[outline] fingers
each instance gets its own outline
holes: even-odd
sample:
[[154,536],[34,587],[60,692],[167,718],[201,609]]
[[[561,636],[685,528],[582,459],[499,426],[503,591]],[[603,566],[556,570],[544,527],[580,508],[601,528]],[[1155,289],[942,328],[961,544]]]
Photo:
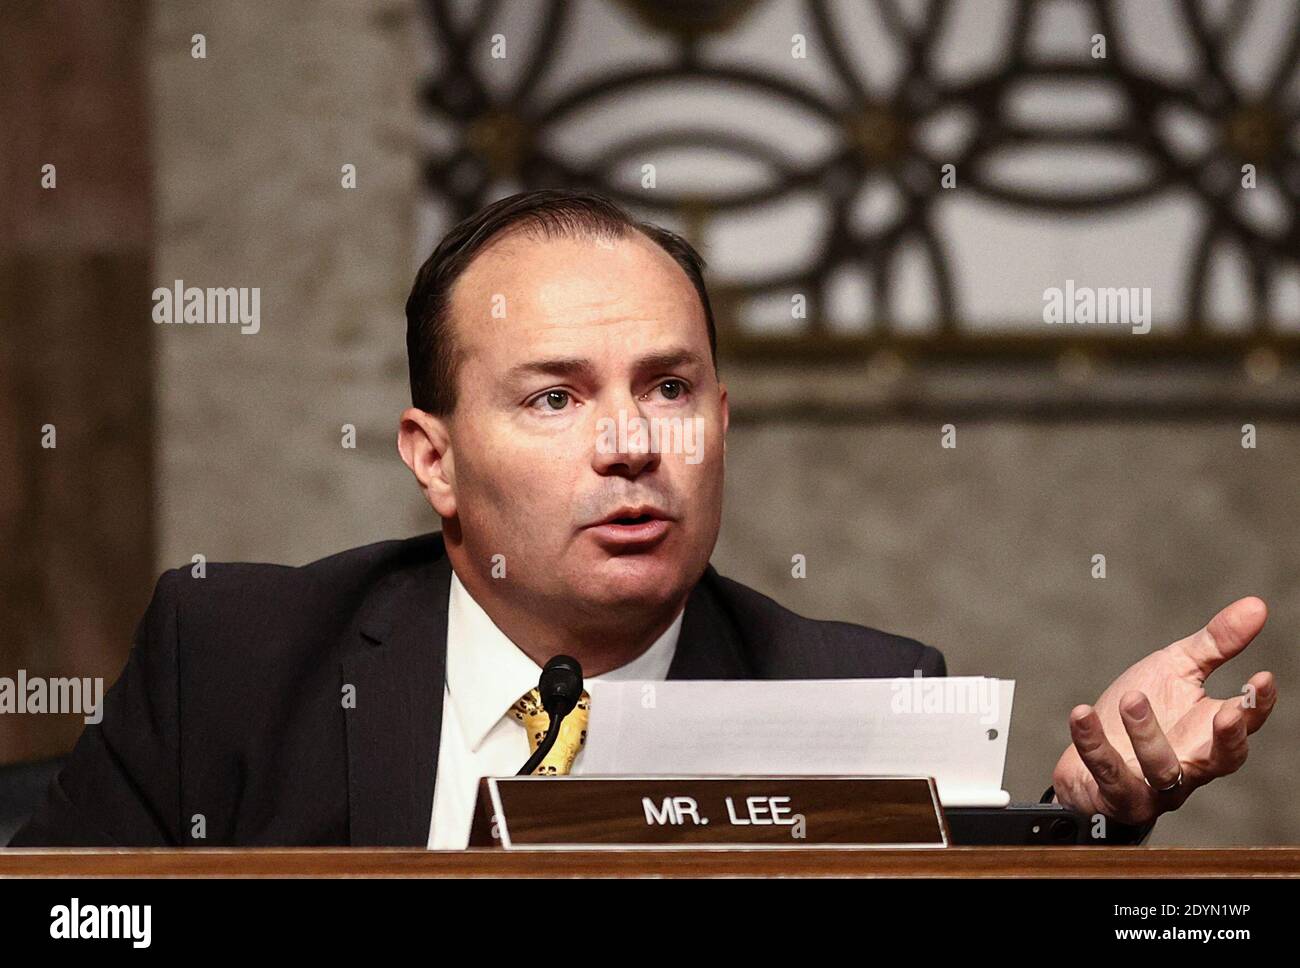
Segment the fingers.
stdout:
[[1248,749],[1246,718],[1238,701],[1225,701],[1213,717],[1213,736],[1206,777],[1198,778],[1205,782],[1235,772],[1246,761]]
[[1138,691],[1130,691],[1123,696],[1120,705],[1120,715],[1131,742],[1142,772],[1151,788],[1157,792],[1166,790],[1174,785],[1182,775],[1182,766],[1178,757],[1160,725],[1146,696]]
[[1099,718],[1090,706],[1083,705],[1073,708],[1070,717],[1070,727],[1073,743],[1081,759],[1095,780],[1102,799],[1115,807],[1118,814],[1141,818],[1149,813],[1153,792],[1128,766],[1107,738]]
[[1262,726],[1274,708],[1278,695],[1275,680],[1271,672],[1258,672],[1248,681],[1245,693],[1238,702],[1241,706],[1246,725],[1247,733],[1254,733]]
[[1236,601],[1219,611],[1203,629],[1175,644],[1198,669],[1203,680],[1220,665],[1239,653],[1252,641],[1262,628],[1267,618],[1267,606],[1261,599],[1251,596]]

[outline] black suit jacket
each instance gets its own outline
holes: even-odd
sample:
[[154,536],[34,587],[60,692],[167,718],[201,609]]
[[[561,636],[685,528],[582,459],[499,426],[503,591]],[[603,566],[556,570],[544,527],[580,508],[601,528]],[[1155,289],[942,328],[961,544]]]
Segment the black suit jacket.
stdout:
[[[44,801],[10,846],[426,845],[430,823],[441,725],[450,569],[440,533],[354,548],[302,567],[238,563],[208,565],[206,577],[193,578],[188,567],[166,571],[157,584],[123,674],[105,696],[102,722],[87,726]],[[873,678],[946,674],[943,654],[916,641],[855,625],[805,619],[709,568],[689,597],[669,679]],[[348,686],[355,688],[355,707],[345,709],[342,695]]]

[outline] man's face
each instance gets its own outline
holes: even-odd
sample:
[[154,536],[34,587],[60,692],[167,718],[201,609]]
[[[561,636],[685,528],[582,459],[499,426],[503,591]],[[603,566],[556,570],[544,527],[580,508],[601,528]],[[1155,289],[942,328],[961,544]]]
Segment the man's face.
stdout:
[[722,501],[726,395],[714,371],[702,305],[686,274],[666,252],[638,232],[622,240],[535,239],[515,233],[496,240],[480,253],[454,286],[450,307],[460,354],[456,408],[448,423],[450,446],[444,469],[451,481],[456,522],[469,566],[489,576],[495,555],[504,555],[504,593],[541,607],[573,608],[593,615],[610,606],[652,608],[680,600],[703,572],[718,536]]

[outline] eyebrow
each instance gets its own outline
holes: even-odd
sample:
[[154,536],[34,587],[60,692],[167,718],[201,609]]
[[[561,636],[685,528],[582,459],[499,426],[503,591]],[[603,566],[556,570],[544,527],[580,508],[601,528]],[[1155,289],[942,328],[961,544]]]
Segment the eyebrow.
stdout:
[[[514,366],[506,374],[507,379],[512,381],[538,375],[569,377],[590,377],[596,369],[590,360],[583,358],[553,358],[525,362]],[[633,369],[639,371],[672,369],[685,366],[703,364],[703,359],[693,351],[685,349],[676,349],[646,355],[634,360]]]

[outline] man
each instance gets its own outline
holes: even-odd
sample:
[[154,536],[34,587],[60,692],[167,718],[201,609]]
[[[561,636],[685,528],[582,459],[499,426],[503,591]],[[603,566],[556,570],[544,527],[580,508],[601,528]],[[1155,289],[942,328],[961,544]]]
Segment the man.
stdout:
[[[530,752],[526,694],[550,656],[574,655],[591,678],[696,679],[886,677],[946,674],[941,653],[908,639],[848,624],[804,620],[708,567],[720,524],[728,400],[717,373],[714,325],[697,253],[672,233],[639,222],[599,195],[547,190],[502,199],[451,230],[419,272],[406,307],[412,406],[401,417],[397,448],[441,522],[441,533],[349,550],[301,568],[242,564],[210,565],[205,578],[177,568],[162,575],[124,673],[105,699],[103,721],[87,728],[40,810],[12,841],[16,845],[465,845],[477,777],[514,773]],[[1203,630],[1139,661],[1110,686],[1094,707],[1078,707],[1069,716],[1073,742],[1052,774],[1057,798],[1072,807],[1147,831],[1158,813],[1177,808],[1193,789],[1238,768],[1277,697],[1272,675],[1258,672],[1243,699],[1213,701],[1201,690],[1205,677],[1251,642],[1265,620],[1264,603],[1251,597],[1227,606]],[[609,432],[627,426],[676,429],[679,454],[647,434]]]

